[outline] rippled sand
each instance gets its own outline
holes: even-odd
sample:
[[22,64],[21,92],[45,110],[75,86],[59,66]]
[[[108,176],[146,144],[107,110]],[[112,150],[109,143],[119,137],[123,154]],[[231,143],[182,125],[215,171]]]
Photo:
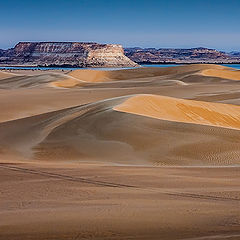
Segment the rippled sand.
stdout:
[[240,113],[239,71],[222,66],[202,64],[163,68],[142,68],[112,71],[82,70],[70,71],[0,71],[0,220],[0,239],[198,239],[240,239],[239,191],[240,177],[239,171]]

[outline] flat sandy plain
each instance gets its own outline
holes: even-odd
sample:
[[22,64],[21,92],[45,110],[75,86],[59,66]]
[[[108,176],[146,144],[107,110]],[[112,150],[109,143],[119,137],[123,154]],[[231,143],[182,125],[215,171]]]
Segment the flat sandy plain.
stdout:
[[38,71],[22,70],[0,71],[0,240],[46,240],[76,240],[80,239],[109,240],[123,239],[127,240],[176,239],[194,240],[217,239],[240,239],[240,75],[240,71],[221,66],[204,64],[162,68],[142,68],[112,71],[85,70],[65,71]]

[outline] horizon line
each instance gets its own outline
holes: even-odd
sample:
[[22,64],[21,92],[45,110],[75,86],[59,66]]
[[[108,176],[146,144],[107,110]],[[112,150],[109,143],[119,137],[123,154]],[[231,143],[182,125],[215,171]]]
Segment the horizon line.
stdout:
[[122,45],[124,44],[114,43],[100,43],[93,41],[94,42],[85,41],[87,42],[81,41],[48,41],[50,40],[42,41],[38,41],[32,40],[34,41],[20,41],[13,45],[13,47],[8,48],[4,48],[0,47],[0,50],[8,50],[13,48],[20,43],[78,43],[93,44],[110,45],[120,45],[125,49],[137,48],[142,49],[180,49],[202,49],[217,50],[217,51],[229,53],[234,52],[240,52],[240,50],[233,50],[231,51],[221,50],[217,48],[199,46],[193,47],[142,47],[138,46],[128,47]]

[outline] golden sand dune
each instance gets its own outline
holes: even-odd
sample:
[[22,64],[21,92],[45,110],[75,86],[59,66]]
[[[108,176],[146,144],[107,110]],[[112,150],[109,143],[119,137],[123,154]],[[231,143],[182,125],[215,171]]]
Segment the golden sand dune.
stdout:
[[240,70],[236,70],[229,68],[225,68],[227,69],[208,69],[201,71],[201,74],[205,76],[219,77],[220,78],[234,80],[240,80]]
[[187,65],[172,67],[161,68],[151,67],[136,68],[132,69],[118,70],[110,70],[106,71],[100,70],[102,71],[96,70],[76,70],[69,73],[69,75],[77,79],[88,82],[101,82],[121,80],[137,79],[144,78],[160,76],[180,74],[192,72],[197,71],[201,71],[207,69],[223,69],[228,68],[218,65],[203,64],[200,64],[196,65]]
[[78,86],[83,86],[84,84],[84,82],[75,78],[66,76],[64,78],[56,81],[51,82],[49,85],[50,86],[64,88],[71,88],[76,86],[80,87]]
[[227,165],[238,164],[239,151],[240,131],[226,128],[240,128],[239,119],[240,107],[222,104],[207,103],[150,95],[136,95],[107,100],[37,116],[4,123],[0,124],[1,137],[0,142],[2,151],[6,153],[17,154],[19,153],[28,158],[34,158],[46,160],[63,160],[68,161],[72,160],[129,164],[186,165]]
[[67,88],[91,86],[92,87],[126,88],[133,87],[163,86],[178,85],[185,85],[189,83],[195,83],[207,81],[209,82],[214,81],[221,81],[221,79],[235,80],[239,80],[239,73],[229,68],[217,65],[203,64],[197,65],[186,65],[174,67],[159,68],[153,67],[147,67],[131,69],[117,70],[110,70],[106,71],[102,70],[74,70],[67,74],[50,72],[48,73],[29,75],[22,75],[3,72],[0,72],[0,88],[5,89],[29,88],[50,87]]
[[137,95],[129,98],[121,104],[115,107],[114,110],[146,116],[164,120],[174,121],[179,122],[191,123],[207,125],[240,129],[240,107],[228,104],[211,103],[198,101],[187,100],[153,95]]
[[[188,65],[169,68],[143,68],[113,71],[101,71],[77,70],[67,75],[64,71],[14,70],[19,75],[3,74],[0,83],[0,220],[0,240],[13,240],[26,239],[30,240],[109,239],[155,240],[160,239],[240,239],[240,207],[240,178],[239,169],[240,147],[239,111],[240,99],[239,83],[233,75],[227,75],[234,70],[225,67],[214,65]],[[213,76],[206,76],[204,71],[209,71]]]
[[[58,81],[53,83],[54,86],[70,88],[73,87],[81,87],[90,85],[96,87],[102,86],[111,87],[119,87],[119,83],[122,87],[136,87],[145,86],[151,84],[160,85],[158,84],[167,85],[179,84],[183,85],[189,82],[201,82],[208,79],[207,77],[216,77],[212,75],[203,74],[204,72],[209,70],[218,71],[232,71],[232,69],[218,65],[202,64],[196,65],[187,65],[172,67],[161,68],[151,67],[136,68],[132,69],[116,70],[90,70],[86,69],[82,70],[74,70],[67,75],[72,78],[67,78],[63,81]],[[215,81],[218,79],[214,78],[213,80]],[[135,83],[138,82],[138,85]]]

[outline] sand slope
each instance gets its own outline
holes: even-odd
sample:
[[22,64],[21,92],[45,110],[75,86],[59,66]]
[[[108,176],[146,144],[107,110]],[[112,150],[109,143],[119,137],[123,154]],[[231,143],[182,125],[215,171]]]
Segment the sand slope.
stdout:
[[86,69],[80,70],[75,70],[68,73],[51,72],[47,73],[26,75],[17,74],[1,71],[0,72],[0,89],[32,88],[45,87],[59,87],[63,88],[86,87],[119,87],[123,88],[128,87],[168,86],[169,85],[186,85],[190,83],[209,82],[218,82],[223,80],[240,80],[240,76],[239,72],[230,68],[217,65],[201,64],[195,65],[186,65],[174,67],[159,68],[153,67],[147,67],[119,70],[90,70]]
[[150,95],[137,95],[116,98],[50,113],[0,124],[1,137],[0,144],[3,154],[19,154],[27,158],[33,158],[45,160],[86,161],[99,161],[113,163],[131,164],[184,165],[225,165],[238,164],[240,131],[226,128],[240,128],[239,119],[240,107],[228,105],[201,102]]
[[[153,67],[144,67],[131,69],[117,70],[90,70],[86,69],[82,70],[74,70],[67,74],[71,78],[67,78],[63,81],[57,81],[52,84],[59,87],[67,87],[65,88],[90,86],[95,87],[103,86],[108,87],[116,87],[120,85],[122,87],[128,87],[135,86],[133,87],[148,86],[151,84],[157,85],[159,84],[166,85],[179,84],[183,85],[190,82],[217,81],[221,81],[222,79],[226,79],[230,80],[233,69],[226,67],[217,65],[201,64],[195,65],[186,65],[174,67],[159,68]],[[216,74],[218,71],[227,73],[225,74]]]
[[205,76],[210,76],[222,78],[227,79],[236,80],[240,80],[240,71],[238,70],[227,68],[225,69],[209,69],[201,71],[201,74]]
[[88,82],[100,82],[111,81],[122,80],[137,79],[151,77],[170,75],[180,74],[201,71],[209,69],[221,70],[222,69],[227,69],[229,68],[217,65],[202,64],[199,64],[195,65],[186,65],[174,67],[159,68],[153,67],[146,67],[130,69],[118,70],[109,70],[105,71],[101,70],[102,71],[96,70],[76,70],[69,73],[69,75],[80,80]]
[[113,71],[100,71],[80,70],[69,72],[65,71],[15,70],[10,72],[18,75],[4,75],[0,82],[0,240],[10,240],[102,239],[159,240],[182,239],[186,240],[215,239],[240,239],[240,182],[239,165],[240,148],[239,111],[240,99],[239,82],[233,69],[215,65],[189,65],[170,68],[143,68]]
[[56,85],[52,85],[52,83],[60,81],[65,81],[63,80],[68,79],[68,76],[64,74],[54,73],[43,73],[45,74],[33,75],[9,75],[8,78],[5,78],[0,81],[0,89],[10,89],[29,88],[36,88],[51,87]]
[[128,113],[132,113],[149,117],[166,120],[179,122],[192,123],[204,125],[209,125],[214,126],[234,128],[239,129],[240,127],[240,107],[228,104],[210,103],[199,101],[186,100],[160,96],[152,95],[137,95],[129,98],[121,104],[115,107],[114,110]]
[[0,80],[7,79],[5,78],[10,78],[16,76],[16,74],[10,73],[4,71],[0,71]]

